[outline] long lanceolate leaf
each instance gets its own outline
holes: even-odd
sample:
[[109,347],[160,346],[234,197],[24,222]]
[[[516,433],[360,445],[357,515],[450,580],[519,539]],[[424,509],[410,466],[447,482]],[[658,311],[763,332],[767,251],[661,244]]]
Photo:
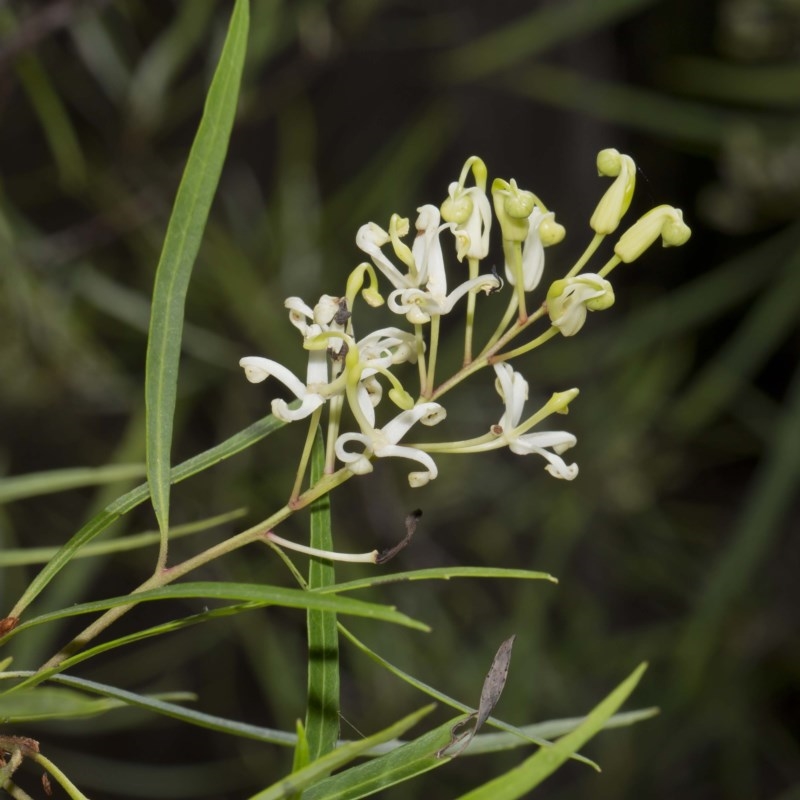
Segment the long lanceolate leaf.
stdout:
[[[142,695],[106,684],[72,676],[55,675],[48,678],[48,682],[76,688],[102,696],[119,700],[127,705],[144,709],[205,728],[259,741],[289,746],[296,742],[296,736],[280,730],[264,728],[196,711],[162,700],[155,696]],[[19,671],[11,673],[6,673],[6,677],[30,678],[36,674],[32,671]]]
[[523,762],[516,768],[461,797],[460,800],[513,800],[525,796],[551,774],[605,726],[606,722],[626,700],[638,683],[647,665],[642,663],[636,670],[591,711],[584,721],[573,731],[557,740],[551,748],[542,748]]
[[142,477],[144,470],[140,464],[120,464],[94,468],[72,468],[12,476],[0,480],[0,505],[18,500],[83,487]]
[[163,568],[166,558],[166,540],[169,524],[170,456],[185,299],[192,270],[224,161],[236,110],[249,26],[249,8],[247,0],[237,0],[224,46],[207,98],[203,114],[177,194],[155,278],[147,352],[145,386],[147,425],[147,468],[152,500],[162,537],[162,545],[159,563]]
[[412,727],[436,707],[430,705],[396,722],[375,735],[354,742],[343,744],[334,751],[322,757],[250,798],[250,800],[282,800],[286,798],[299,796],[298,792],[314,784],[319,778],[323,778],[332,771],[349,763],[372,747],[389,740]]
[[[308,688],[306,721],[305,726],[310,758],[312,762],[334,749],[339,735],[339,653],[336,611],[313,608],[309,608],[307,615],[308,665]],[[314,502],[311,511],[311,546],[323,550],[333,550],[329,495],[323,495]],[[332,561],[312,557],[309,566],[309,589],[321,589],[333,585],[336,579]],[[315,484],[323,476],[325,456],[321,437],[318,430],[313,450],[311,465],[311,484]]]

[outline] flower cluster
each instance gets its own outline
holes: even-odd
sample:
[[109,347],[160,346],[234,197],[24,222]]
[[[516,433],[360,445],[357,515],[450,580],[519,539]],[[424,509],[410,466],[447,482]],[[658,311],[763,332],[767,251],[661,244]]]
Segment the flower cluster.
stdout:
[[[579,390],[559,391],[529,417],[522,418],[528,394],[528,381],[507,362],[557,335],[574,336],[584,327],[589,312],[607,309],[614,303],[614,292],[608,276],[619,263],[631,263],[660,238],[664,246],[683,245],[691,235],[679,209],[663,205],[649,211],[617,238],[612,257],[596,272],[583,271],[605,238],[616,231],[631,203],[637,170],[631,157],[607,148],[597,156],[598,173],[613,179],[588,222],[595,235],[581,257],[567,272],[551,280],[544,298],[528,313],[528,298],[545,276],[545,250],[563,239],[566,232],[538,196],[510,181],[495,179],[487,195],[487,171],[482,159],[470,157],[440,207],[425,204],[418,209],[413,241],[408,245],[409,220],[393,214],[385,230],[372,221],[360,227],[355,244],[369,258],[353,269],[341,296],[323,295],[313,308],[295,296],[285,300],[291,322],[300,332],[309,359],[304,381],[275,360],[252,355],[240,360],[248,380],[257,384],[272,375],[294,395],[297,401],[272,400],[272,414],[289,423],[309,417],[315,427],[326,404],[329,412],[326,471],[332,474],[338,461],[349,474],[370,473],[375,459],[397,457],[415,461],[419,468],[409,474],[410,486],[423,486],[438,475],[434,453],[473,453],[507,446],[513,453],[542,455],[551,476],[571,480],[578,474],[578,465],[564,461],[563,454],[577,443],[574,435],[562,430],[531,431],[553,413],[565,413]],[[498,421],[482,436],[459,441],[401,444],[415,425],[435,426],[447,416],[440,399],[451,388],[484,367],[493,367],[503,410]],[[499,292],[505,283],[495,271],[481,271],[482,262],[488,257],[493,219],[499,227],[505,265],[504,276],[511,289],[507,308],[492,337],[475,353],[473,338],[477,294]],[[437,383],[437,358],[441,318],[458,308],[461,300],[465,309],[464,361],[457,372]],[[399,322],[358,337],[354,320],[359,295],[369,306],[383,305],[379,275],[391,286],[385,302]],[[420,383],[414,392],[402,383],[395,368],[404,364],[416,365]],[[467,263],[468,277],[453,287],[447,265],[448,258]],[[545,324],[542,333],[509,350],[540,319]],[[395,410],[377,422],[385,388]]]

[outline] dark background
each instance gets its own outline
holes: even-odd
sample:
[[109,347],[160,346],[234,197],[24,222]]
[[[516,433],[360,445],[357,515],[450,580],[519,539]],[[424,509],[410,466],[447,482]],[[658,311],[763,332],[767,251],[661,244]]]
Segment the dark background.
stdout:
[[[425,512],[415,543],[395,563],[396,570],[470,563],[541,569],[559,576],[560,585],[463,581],[392,586],[370,594],[432,624],[432,636],[357,622],[352,625],[375,650],[427,683],[473,705],[495,648],[511,632],[518,634],[509,681],[497,714],[514,724],[581,715],[644,659],[652,665],[627,707],[660,706],[662,714],[631,728],[601,734],[586,750],[604,773],[570,763],[535,795],[544,798],[785,799],[800,797],[797,496],[800,450],[797,314],[800,309],[799,5],[791,0],[477,2],[253,0],[250,44],[239,117],[190,291],[173,461],[210,447],[266,413],[272,388],[250,388],[236,364],[242,354],[263,354],[302,370],[304,355],[282,305],[286,295],[337,294],[361,255],[353,243],[358,226],[440,201],[468,155],[482,155],[492,176],[513,177],[540,195],[568,229],[565,242],[547,253],[549,275],[560,276],[589,242],[588,218],[606,185],[593,167],[597,150],[612,146],[633,156],[639,168],[634,214],[666,201],[683,209],[694,235],[683,249],[654,251],[612,275],[618,302],[572,339],[559,339],[519,362],[535,398],[577,384],[567,428],[578,436],[579,479],[569,485],[550,479],[538,459],[503,454],[439,459],[440,478],[424,490],[408,490],[404,467],[387,463],[333,495],[335,534],[344,551],[386,546],[401,536],[403,515],[419,505]],[[229,2],[59,1],[0,4],[0,473],[143,460],[143,378],[149,295],[169,212],[232,6]],[[77,674],[140,691],[193,690],[201,710],[289,731],[304,713],[304,615],[266,610],[206,625],[84,663]],[[124,710],[92,719],[8,731],[39,738],[45,751],[92,797],[244,797],[289,769],[288,752]],[[176,559],[266,516],[285,501],[303,434],[289,428],[174,490],[172,517],[176,524],[247,506],[245,520],[175,543]],[[25,501],[0,509],[3,548],[61,544],[93,513],[128,487],[119,486]],[[343,736],[371,733],[424,702],[423,697],[343,646]],[[77,561],[41,596],[37,611],[124,591],[147,577],[154,553],[136,551],[115,558]],[[523,758],[515,753],[463,760],[383,795],[392,798],[453,797]],[[492,381],[482,377],[448,403],[450,431],[473,437],[497,420]],[[212,565],[197,578],[291,583],[288,574],[266,552],[248,551]],[[67,638],[70,628],[52,628],[14,642],[15,668],[33,668]],[[3,606],[11,606],[36,567],[1,572]],[[116,532],[152,529],[152,513],[142,506]],[[152,622],[150,608],[122,621],[118,633]],[[488,330],[505,301],[480,306]],[[455,334],[441,356],[456,364],[460,342]],[[302,516],[281,532],[302,539]],[[342,580],[364,574],[352,567],[338,570]]]

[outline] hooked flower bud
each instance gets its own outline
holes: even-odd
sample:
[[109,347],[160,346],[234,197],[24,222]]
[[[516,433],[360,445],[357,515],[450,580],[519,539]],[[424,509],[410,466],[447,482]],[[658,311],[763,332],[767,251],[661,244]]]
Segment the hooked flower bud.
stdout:
[[528,220],[536,204],[536,199],[532,192],[519,189],[514,178],[509,182],[499,179],[494,179],[492,186],[492,194],[496,216],[501,227],[503,241],[525,241],[529,228]]
[[683,245],[690,238],[691,230],[683,220],[682,211],[668,205],[661,205],[652,209],[643,216],[621,236],[614,249],[616,255],[623,263],[631,263],[641,256],[660,236],[664,247]]
[[590,220],[590,226],[597,234],[606,235],[615,231],[629,207],[635,189],[636,167],[634,161],[630,156],[620,154],[615,148],[607,148],[599,152],[597,159],[598,174],[616,178],[607,190],[598,204]]

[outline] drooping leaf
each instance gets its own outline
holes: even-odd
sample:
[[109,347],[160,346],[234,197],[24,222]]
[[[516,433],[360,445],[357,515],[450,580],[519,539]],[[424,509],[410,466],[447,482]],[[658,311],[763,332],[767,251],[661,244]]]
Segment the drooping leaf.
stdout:
[[237,0],[217,68],[208,93],[203,114],[176,196],[155,278],[145,373],[148,484],[162,537],[162,562],[166,556],[166,541],[169,526],[170,456],[185,300],[191,274],[225,158],[236,110],[249,28],[249,0]]

